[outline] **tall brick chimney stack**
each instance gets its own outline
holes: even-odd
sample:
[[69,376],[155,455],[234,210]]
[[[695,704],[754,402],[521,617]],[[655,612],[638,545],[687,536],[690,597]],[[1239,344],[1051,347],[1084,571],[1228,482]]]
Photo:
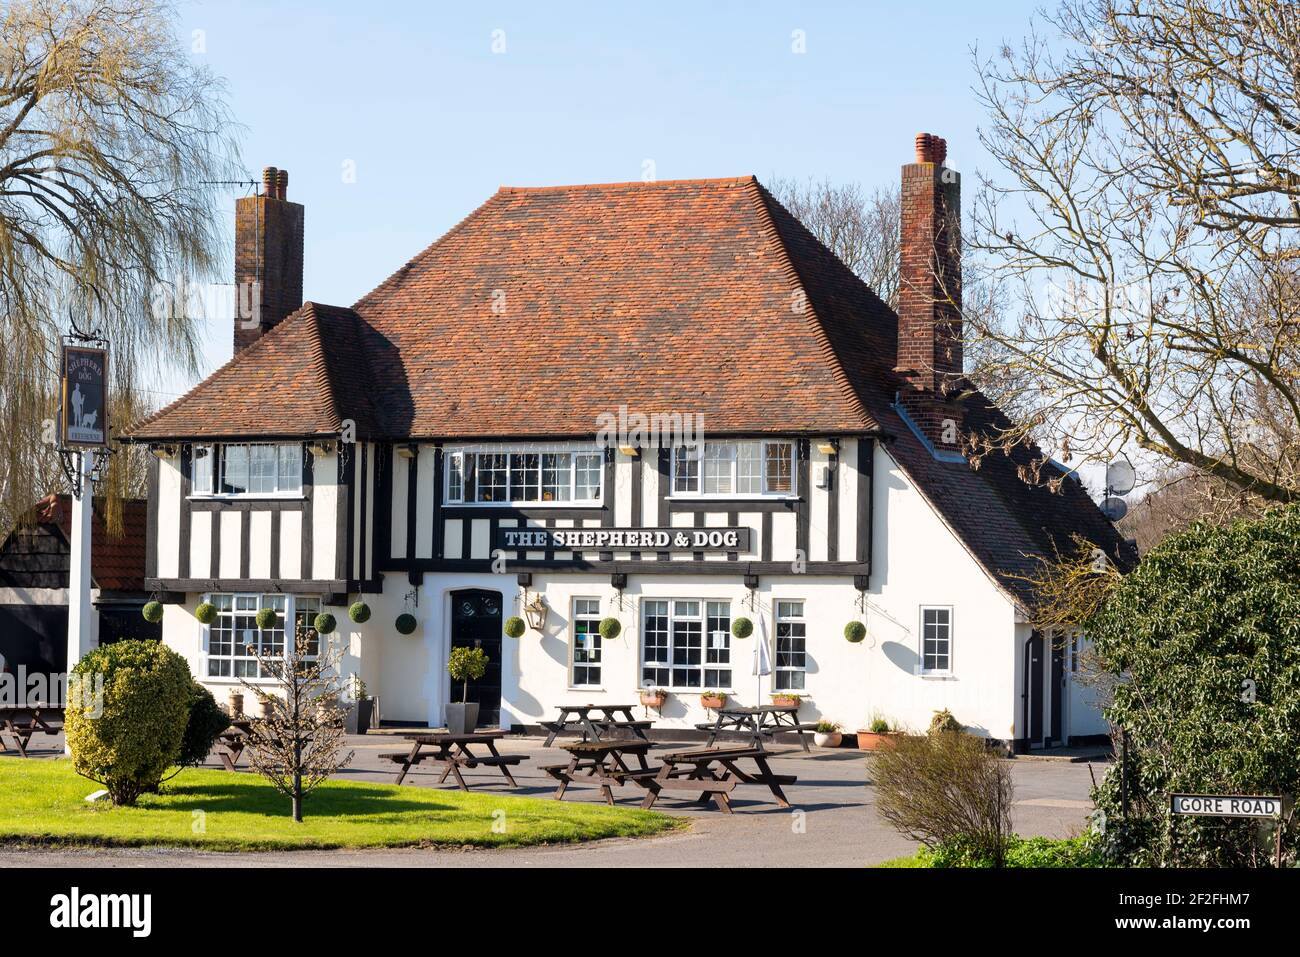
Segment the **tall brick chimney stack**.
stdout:
[[245,348],[303,304],[303,283],[304,206],[286,200],[288,172],[268,166],[263,172],[263,187],[259,195],[239,198],[236,202],[236,240],[235,263],[236,302],[234,324],[234,349],[236,353]]
[[960,409],[946,399],[952,381],[963,374],[961,303],[960,175],[945,165],[947,148],[945,139],[924,132],[915,136],[916,161],[902,167],[901,195],[899,321],[896,372],[903,378],[902,407],[937,448],[957,452],[954,427],[945,428],[945,420],[953,419],[958,430],[961,424]]

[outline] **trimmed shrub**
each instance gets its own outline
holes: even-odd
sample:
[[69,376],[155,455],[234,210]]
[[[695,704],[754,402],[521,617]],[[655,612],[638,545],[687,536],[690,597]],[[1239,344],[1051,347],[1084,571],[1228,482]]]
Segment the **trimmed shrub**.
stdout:
[[844,635],[847,641],[851,643],[860,643],[865,639],[867,632],[865,624],[857,620],[848,622],[844,629]]
[[611,617],[606,617],[599,622],[599,632],[603,639],[607,640],[611,640],[617,637],[621,632],[621,623],[617,618]]
[[140,794],[156,789],[165,771],[179,759],[188,722],[193,681],[184,658],[157,641],[127,640],[93,649],[73,669],[64,726],[75,772],[105,787],[115,805],[133,805]]
[[326,612],[321,612],[315,616],[313,623],[313,627],[319,635],[328,635],[333,633],[337,626],[337,620],[333,614]]
[[935,711],[928,730],[931,735],[942,733],[961,733],[965,730],[963,725],[956,719],[947,708],[939,711]]
[[196,608],[195,613],[195,617],[201,624],[208,625],[212,624],[217,618],[217,609],[211,602],[202,602]]
[[142,616],[147,622],[156,623],[162,620],[163,614],[163,605],[159,602],[154,600],[146,603],[142,609]]
[[399,634],[406,635],[412,634],[416,629],[418,624],[416,618],[412,615],[408,613],[403,613],[398,616],[395,621],[395,627]]
[[[1098,868],[1107,866],[1097,839],[1092,834],[1063,839],[1053,839],[1042,837],[1025,838],[1011,834],[1006,843],[1003,866],[1009,868]],[[932,850],[921,849],[917,859],[925,866],[933,868],[993,868],[997,866],[993,858],[971,840],[960,838],[939,845]]]
[[258,610],[255,616],[255,621],[259,629],[266,630],[271,630],[276,626],[278,619],[278,614],[275,609],[264,607]]
[[350,606],[348,612],[350,619],[355,623],[359,624],[368,621],[371,615],[371,611],[368,605],[362,601],[357,601]]
[[739,639],[744,639],[749,637],[753,631],[753,623],[749,618],[739,617],[733,621],[731,629],[733,636]]
[[522,618],[515,616],[511,616],[504,621],[503,630],[508,637],[515,638],[519,638],[525,633],[526,625]]
[[183,735],[180,752],[175,763],[183,767],[194,766],[203,762],[214,746],[219,735],[230,726],[231,717],[220,708],[212,693],[198,682],[191,679],[187,724]]

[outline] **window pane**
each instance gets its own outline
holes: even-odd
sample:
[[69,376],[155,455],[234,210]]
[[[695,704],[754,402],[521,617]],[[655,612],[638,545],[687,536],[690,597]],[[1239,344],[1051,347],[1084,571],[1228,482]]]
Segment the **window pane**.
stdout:
[[279,464],[278,491],[285,492],[295,492],[301,490],[303,447],[299,444],[289,444],[279,446]]
[[733,488],[732,477],[736,455],[736,448],[733,444],[713,443],[706,443],[704,448],[703,465],[703,493],[708,494],[731,494]]
[[737,444],[737,491],[742,494],[762,494],[762,478],[761,451],[762,446],[761,442],[742,442]]
[[459,502],[463,501],[463,482],[462,465],[463,457],[462,453],[454,453],[449,455],[447,459],[448,475],[448,501]]
[[249,447],[245,445],[230,445],[223,448],[222,452],[223,466],[222,473],[223,477],[222,482],[224,492],[236,494],[249,492]]
[[213,492],[213,471],[214,455],[212,446],[195,445],[192,449],[192,492],[196,494],[209,494]]
[[574,496],[576,501],[592,501],[600,499],[602,453],[582,453],[575,455],[575,491]]
[[793,461],[793,444],[786,442],[769,442],[764,444],[765,484],[765,491],[769,493],[788,494],[792,492]]
[[510,501],[532,502],[539,500],[539,464],[540,456],[536,453],[513,453],[509,455],[510,469]]
[[670,684],[670,675],[667,666],[669,659],[668,618],[668,601],[655,600],[643,602],[643,620],[642,637],[643,653],[642,686],[666,686]]
[[508,502],[507,494],[508,468],[507,469],[508,456],[503,453],[478,453],[476,475],[477,481],[477,502]]
[[253,445],[249,447],[249,491],[258,494],[270,493],[275,491],[278,467],[276,446],[266,445]]
[[542,458],[541,499],[545,501],[569,501],[571,496],[572,453],[544,453]]
[[698,451],[684,447],[679,447],[674,450],[674,469],[673,492],[678,493],[697,493],[699,489],[699,464]]

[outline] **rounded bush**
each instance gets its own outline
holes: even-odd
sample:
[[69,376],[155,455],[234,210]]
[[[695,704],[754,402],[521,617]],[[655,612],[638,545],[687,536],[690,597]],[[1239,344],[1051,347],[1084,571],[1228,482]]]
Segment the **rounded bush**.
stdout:
[[847,641],[851,643],[860,643],[865,639],[867,632],[865,624],[859,621],[854,620],[845,625],[844,634]]
[[161,621],[163,614],[163,605],[159,602],[154,600],[146,603],[142,609],[142,616],[147,622],[154,623]]
[[326,612],[321,612],[315,616],[313,623],[313,627],[319,635],[325,635],[332,634],[335,630],[337,626],[337,620],[333,614]]
[[371,615],[371,611],[368,605],[362,601],[357,601],[350,606],[348,612],[350,619],[354,622],[359,624],[368,621]]
[[275,609],[264,607],[258,610],[255,616],[255,620],[259,629],[266,630],[271,630],[276,626],[278,617]]
[[525,633],[526,627],[525,623],[522,618],[515,616],[511,616],[504,621],[503,630],[508,637],[515,638],[519,638]]
[[193,681],[185,659],[158,641],[127,640],[93,649],[73,668],[65,717],[65,732],[75,772],[104,786],[114,804],[133,805],[140,794],[156,789],[165,771],[179,759],[189,719]]
[[621,623],[617,618],[611,617],[606,617],[599,622],[599,632],[603,639],[611,640],[617,637],[621,632]]
[[731,631],[733,636],[739,639],[744,639],[749,637],[753,631],[753,623],[749,618],[741,617],[734,620],[731,627]]
[[411,635],[416,629],[417,625],[417,621],[415,617],[408,613],[403,613],[396,618],[395,627],[398,632],[403,635]]
[[182,767],[195,766],[203,762],[211,751],[221,733],[229,727],[231,720],[230,716],[220,708],[212,693],[196,681],[191,680],[187,722],[183,736],[181,747],[176,763]]
[[211,602],[202,602],[196,608],[195,613],[195,617],[201,624],[208,625],[212,624],[217,618],[217,609]]

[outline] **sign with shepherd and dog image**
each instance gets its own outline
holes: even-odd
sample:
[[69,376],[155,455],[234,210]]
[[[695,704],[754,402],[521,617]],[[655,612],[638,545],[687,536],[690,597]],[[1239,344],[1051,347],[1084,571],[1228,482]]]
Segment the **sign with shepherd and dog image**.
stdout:
[[60,443],[65,446],[102,446],[107,444],[107,350],[92,347],[65,345],[63,349],[60,427]]

